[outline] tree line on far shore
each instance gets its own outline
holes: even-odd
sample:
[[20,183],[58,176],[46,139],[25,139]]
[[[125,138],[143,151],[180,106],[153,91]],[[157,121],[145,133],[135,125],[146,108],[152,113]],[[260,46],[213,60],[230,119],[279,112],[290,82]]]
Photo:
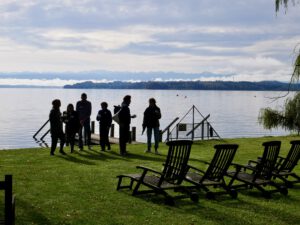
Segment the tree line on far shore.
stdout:
[[286,90],[295,91],[300,91],[300,84],[294,84],[286,83],[275,81],[268,81],[254,82],[242,81],[238,82],[228,81],[154,81],[132,82],[126,82],[118,81],[102,83],[97,83],[89,81],[86,82],[78,83],[71,85],[65,85],[64,88],[71,89],[134,89],[149,89],[172,90],[241,90],[250,91],[254,90],[261,91],[288,91]]

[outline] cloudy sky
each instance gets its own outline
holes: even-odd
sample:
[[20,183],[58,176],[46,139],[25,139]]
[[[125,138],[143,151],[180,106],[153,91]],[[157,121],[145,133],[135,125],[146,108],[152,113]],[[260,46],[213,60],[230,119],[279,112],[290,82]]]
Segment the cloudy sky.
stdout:
[[[29,81],[25,78],[16,80],[16,73],[35,72],[41,74],[41,80],[44,73],[53,73],[52,85],[58,82],[62,84],[55,73],[76,73],[92,71],[131,72],[137,73],[166,72],[182,73],[182,80],[188,74],[199,74],[199,79],[238,80],[258,81],[263,80],[272,80],[289,81],[291,73],[295,47],[300,43],[300,4],[290,5],[286,13],[284,9],[276,14],[274,1],[266,0],[183,0],[40,0],[1,0],[0,5],[0,84],[29,82],[36,83],[42,82],[37,78]],[[205,73],[218,74],[218,76],[200,77]]]

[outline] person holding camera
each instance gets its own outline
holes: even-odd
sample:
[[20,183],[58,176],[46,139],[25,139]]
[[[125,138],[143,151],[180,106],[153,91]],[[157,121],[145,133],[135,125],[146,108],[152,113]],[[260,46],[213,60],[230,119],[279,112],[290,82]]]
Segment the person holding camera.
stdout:
[[119,138],[120,154],[123,156],[125,156],[127,152],[126,149],[126,143],[129,141],[130,129],[131,118],[136,118],[136,115],[131,115],[130,112],[129,106],[131,102],[131,97],[130,95],[126,95],[123,99],[123,101],[121,105],[121,108],[118,114],[119,122]]
[[66,140],[70,145],[70,150],[72,154],[74,150],[75,138],[76,133],[78,133],[80,127],[80,123],[79,119],[78,114],[75,110],[74,112],[74,108],[73,104],[69,104],[67,107],[67,111],[64,111],[63,114],[63,121],[66,125],[65,128],[66,136]]

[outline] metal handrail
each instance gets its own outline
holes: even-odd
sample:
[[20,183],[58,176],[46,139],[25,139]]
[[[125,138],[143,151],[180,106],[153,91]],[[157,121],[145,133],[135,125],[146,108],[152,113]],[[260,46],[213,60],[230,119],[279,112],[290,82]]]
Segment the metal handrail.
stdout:
[[170,128],[179,118],[180,117],[176,117],[161,133],[162,134],[166,132],[166,131],[170,129]]
[[50,131],[50,128],[40,139],[42,142],[45,137]]
[[207,115],[209,116],[207,116],[198,124],[196,124],[198,125],[194,127],[191,131],[186,134],[186,136],[188,136],[194,132],[199,126],[204,124],[204,123],[210,116],[210,114]]
[[33,136],[34,139],[40,131],[45,127],[50,120],[48,119],[42,126]]

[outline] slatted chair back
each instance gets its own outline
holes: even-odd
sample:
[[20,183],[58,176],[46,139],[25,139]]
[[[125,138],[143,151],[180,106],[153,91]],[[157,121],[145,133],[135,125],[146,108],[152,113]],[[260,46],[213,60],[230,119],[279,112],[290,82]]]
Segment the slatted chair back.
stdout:
[[280,149],[281,143],[280,141],[271,141],[267,142],[264,142],[262,145],[264,146],[264,150],[263,155],[260,162],[257,166],[256,169],[255,177],[254,178],[258,177],[263,178],[267,180],[271,179],[272,175],[272,171],[274,170],[279,153]]
[[169,147],[168,153],[164,166],[162,179],[174,184],[180,184],[184,178],[185,175],[187,171],[187,165],[190,155],[191,147],[193,142],[189,140],[176,140],[174,141],[170,141],[166,143]]
[[300,158],[300,140],[290,141],[291,146],[290,151],[289,151],[287,156],[279,167],[278,170],[280,171],[284,171],[291,172],[297,164]]
[[215,153],[213,158],[211,162],[202,179],[203,180],[207,179],[216,181],[220,181],[223,178],[232,162],[233,159],[236,153],[238,146],[239,145],[233,144],[220,144],[214,146],[215,150]]

